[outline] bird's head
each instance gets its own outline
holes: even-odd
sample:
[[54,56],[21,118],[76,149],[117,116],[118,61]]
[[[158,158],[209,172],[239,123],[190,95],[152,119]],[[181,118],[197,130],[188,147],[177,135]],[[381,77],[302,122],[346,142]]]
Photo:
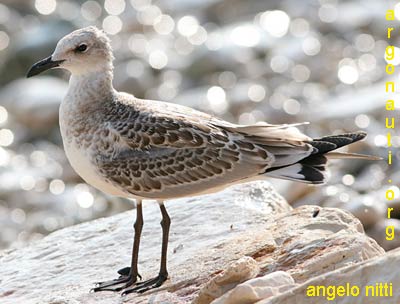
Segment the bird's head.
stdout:
[[109,39],[104,32],[92,26],[77,30],[63,37],[58,43],[52,55],[34,64],[28,72],[27,77],[31,77],[52,68],[63,68],[69,70],[72,74],[76,75],[88,73],[100,72],[108,69],[112,69],[112,63],[113,57]]

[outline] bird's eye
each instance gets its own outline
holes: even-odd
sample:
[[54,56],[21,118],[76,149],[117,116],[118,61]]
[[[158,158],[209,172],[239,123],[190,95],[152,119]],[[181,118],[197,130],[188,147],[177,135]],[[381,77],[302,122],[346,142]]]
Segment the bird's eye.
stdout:
[[82,44],[80,45],[77,47],[76,47],[75,51],[80,52],[81,52],[81,53],[86,51],[87,50],[87,46],[86,44]]

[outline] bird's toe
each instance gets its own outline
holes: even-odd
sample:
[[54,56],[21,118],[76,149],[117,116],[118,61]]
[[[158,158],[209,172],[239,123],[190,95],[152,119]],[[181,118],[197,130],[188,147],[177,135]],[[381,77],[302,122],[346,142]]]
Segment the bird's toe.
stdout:
[[168,278],[168,274],[160,274],[156,277],[139,283],[136,283],[135,287],[124,290],[124,292],[120,295],[124,296],[131,293],[143,293],[149,290],[160,287]]

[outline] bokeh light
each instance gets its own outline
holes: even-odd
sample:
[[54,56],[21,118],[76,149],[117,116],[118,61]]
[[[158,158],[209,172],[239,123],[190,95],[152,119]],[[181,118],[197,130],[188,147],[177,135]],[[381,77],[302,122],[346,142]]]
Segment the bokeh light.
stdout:
[[372,35],[366,34],[361,34],[357,36],[355,40],[355,45],[358,50],[362,52],[369,52],[373,50],[375,46],[375,41]]
[[276,10],[274,11],[267,11],[262,14],[260,19],[260,23],[263,29],[264,29],[271,35],[275,37],[280,37],[284,36],[287,32],[289,28],[290,22],[290,17],[284,11]]
[[302,43],[302,48],[305,54],[311,56],[317,55],[320,51],[321,47],[321,43],[320,42],[317,38],[313,37],[308,37],[304,39]]
[[291,34],[297,37],[304,37],[309,33],[310,29],[310,25],[308,21],[302,18],[298,18],[293,20],[292,21],[290,24],[290,30]]
[[368,127],[370,123],[370,119],[367,115],[363,114],[358,114],[355,119],[355,125],[356,123],[357,127],[362,128],[364,129]]
[[6,122],[8,118],[8,111],[2,106],[0,106],[0,124],[2,124]]
[[263,86],[256,84],[255,85],[251,85],[248,90],[248,96],[250,99],[251,100],[255,102],[259,102],[263,100],[265,98],[266,94],[266,92]]
[[35,0],[35,7],[37,11],[41,14],[46,15],[48,15],[54,12],[56,8],[57,4],[56,0]]
[[89,21],[94,21],[101,17],[102,12],[102,8],[99,3],[95,1],[90,0],[85,2],[84,2],[81,7],[81,14],[85,19]]
[[284,102],[283,106],[283,110],[287,113],[291,115],[295,115],[299,113],[301,108],[301,106],[299,102],[297,100],[293,99],[288,99]]
[[180,34],[187,37],[193,35],[197,32],[199,25],[199,23],[197,19],[193,16],[185,16],[178,20],[177,28]]
[[120,32],[122,28],[123,24],[120,18],[116,16],[107,16],[103,21],[103,28],[105,32],[111,35],[114,35]]
[[165,67],[168,63],[168,58],[166,54],[162,51],[161,50],[157,50],[152,52],[151,52],[149,56],[149,63],[153,68],[157,69],[161,69]]
[[9,45],[10,40],[8,34],[6,32],[2,31],[0,31],[0,51],[1,51],[7,48]]
[[297,82],[306,82],[310,77],[310,73],[311,73],[308,67],[304,65],[302,65],[298,64],[300,65],[295,65],[292,69],[292,75],[293,79]]
[[228,106],[228,104],[226,98],[226,94],[223,88],[222,88],[218,86],[213,86],[208,89],[207,94],[207,98],[212,111],[216,113],[221,113],[225,112]]
[[165,35],[167,35],[171,33],[174,29],[175,25],[175,23],[172,17],[168,15],[163,14],[155,18],[153,25],[155,30],[158,34]]
[[336,21],[338,14],[337,8],[332,4],[325,4],[321,6],[318,12],[319,17],[321,21],[328,23],[331,23]]
[[231,38],[233,42],[237,45],[247,47],[253,47],[257,45],[259,43],[260,39],[260,34],[258,30],[255,26],[251,25],[240,25],[242,26],[235,27],[233,31],[231,33]]
[[24,175],[26,176],[21,177],[20,182],[20,186],[22,190],[29,191],[35,188],[35,184],[36,184],[34,177],[33,177],[29,175]]
[[137,18],[140,23],[144,25],[153,25],[155,21],[162,13],[159,7],[154,5],[148,5],[150,6],[145,6],[143,10],[140,10],[137,14]]
[[290,62],[289,61],[287,57],[280,55],[273,57],[270,62],[270,66],[273,71],[277,73],[283,73],[288,70]]
[[353,84],[358,81],[359,77],[359,74],[357,70],[354,66],[350,65],[344,65],[340,67],[338,71],[338,77],[340,80],[341,81],[346,84]]
[[12,131],[8,129],[1,129],[0,132],[0,145],[3,146],[8,146],[12,144],[14,140],[14,135]]
[[50,181],[49,188],[50,192],[55,195],[58,195],[63,193],[65,189],[65,185],[63,181],[58,179],[57,179]]
[[108,14],[113,15],[120,15],[124,11],[126,6],[125,1],[126,0],[105,0],[104,3],[104,7]]
[[343,184],[347,186],[350,186],[354,184],[355,180],[354,176],[350,174],[347,174],[343,176],[342,179]]

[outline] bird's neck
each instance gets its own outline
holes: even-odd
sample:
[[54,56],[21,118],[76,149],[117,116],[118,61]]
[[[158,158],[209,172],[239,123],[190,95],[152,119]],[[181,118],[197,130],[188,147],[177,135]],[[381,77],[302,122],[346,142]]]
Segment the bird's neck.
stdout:
[[69,82],[69,86],[68,95],[73,96],[76,102],[85,103],[89,101],[102,102],[110,99],[114,95],[115,91],[112,84],[113,76],[112,68],[99,71],[82,74],[72,74]]

